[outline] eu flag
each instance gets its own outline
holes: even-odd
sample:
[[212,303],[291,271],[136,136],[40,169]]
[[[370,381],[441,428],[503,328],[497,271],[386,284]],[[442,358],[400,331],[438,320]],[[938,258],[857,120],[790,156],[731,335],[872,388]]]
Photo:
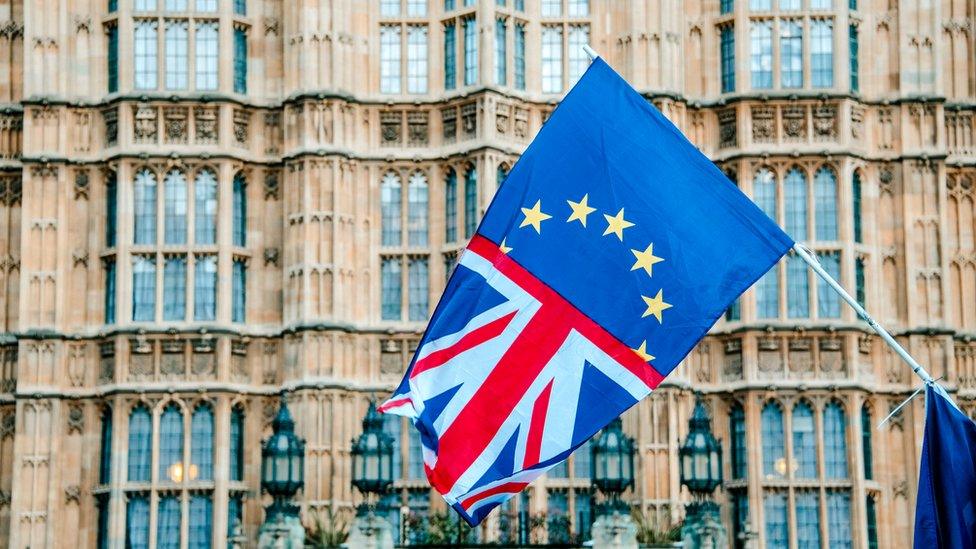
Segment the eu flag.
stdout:
[[926,418],[916,506],[914,545],[915,549],[934,549],[938,548],[969,549],[976,547],[976,423],[960,411],[940,386],[930,384],[926,390]]
[[738,295],[767,271],[794,244],[788,236],[744,195],[663,116],[598,58],[549,118],[502,185],[454,271],[401,384],[381,410],[411,417],[420,433],[427,476],[433,487],[471,524],[477,524],[493,508],[512,496],[653,390],[674,369]]

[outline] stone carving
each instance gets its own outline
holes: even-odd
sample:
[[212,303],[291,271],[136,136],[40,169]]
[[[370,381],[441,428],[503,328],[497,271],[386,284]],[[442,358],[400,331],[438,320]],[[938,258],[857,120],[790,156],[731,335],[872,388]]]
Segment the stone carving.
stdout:
[[270,199],[277,200],[279,197],[279,185],[278,172],[275,170],[268,170],[265,172],[264,185],[265,194],[264,192],[265,199]]
[[783,132],[786,138],[790,140],[798,140],[805,139],[807,132],[806,108],[797,106],[783,108],[782,117]]
[[73,433],[82,433],[84,429],[84,412],[80,405],[76,404],[68,405],[67,427],[67,431],[69,435]]
[[510,128],[511,118],[511,105],[502,103],[496,104],[496,131],[502,135],[507,134]]
[[719,148],[725,148],[737,146],[736,110],[731,108],[722,110],[718,112],[719,138]]
[[279,256],[280,252],[278,248],[265,248],[264,253],[264,264],[267,265],[274,264],[272,265],[279,266]]
[[789,340],[789,370],[794,373],[803,374],[811,373],[813,369],[813,359],[811,351],[811,342],[810,338],[797,338]]
[[249,113],[243,109],[236,109],[233,114],[233,132],[236,143],[241,146],[246,146],[248,138],[249,124]]
[[528,119],[529,113],[528,109],[517,107],[515,109],[515,114],[514,133],[516,137],[526,139],[528,132]]
[[85,344],[71,344],[68,348],[68,358],[67,371],[70,385],[73,387],[79,387],[83,385],[85,380]]
[[462,129],[463,133],[466,138],[472,138],[476,136],[477,132],[477,104],[472,102],[462,106],[461,109]]
[[267,384],[273,384],[276,382],[277,374],[277,361],[276,359],[278,346],[276,342],[268,341],[263,344],[263,352],[264,356],[262,374],[262,383]]
[[89,196],[90,183],[89,179],[89,175],[87,170],[82,169],[75,172],[74,196],[75,200],[87,200]]
[[216,107],[194,107],[195,138],[198,143],[203,144],[212,144],[217,143],[218,139],[217,111]]
[[79,267],[79,266],[87,268],[89,259],[89,255],[87,250],[81,249],[77,249],[72,252],[73,267]]
[[851,110],[851,137],[856,140],[861,139],[863,135],[864,121],[863,121],[865,109],[859,106],[853,106]]
[[106,146],[113,146],[117,144],[118,138],[118,123],[117,118],[118,116],[117,109],[113,108],[101,111],[104,126],[105,138],[105,142]]
[[829,140],[836,138],[836,116],[837,110],[836,106],[829,105],[815,107],[813,114],[813,126],[815,138],[819,140]]
[[9,508],[11,501],[11,497],[10,492],[6,491],[0,491],[0,507],[5,507]]
[[188,129],[187,125],[188,113],[188,109],[184,107],[172,107],[164,109],[164,138],[167,143],[183,144],[187,142],[188,136]]
[[0,204],[7,206],[12,206],[19,202],[22,194],[21,185],[21,179],[17,176],[8,176],[4,177],[0,177]]
[[844,364],[843,359],[843,349],[842,340],[836,337],[829,337],[820,340],[820,366],[823,372],[831,374],[835,374],[840,373],[843,369]]
[[[313,127],[316,134],[316,138],[319,143],[332,143],[333,112],[330,104],[325,103],[315,105],[312,110],[312,117]],[[416,114],[423,114],[426,121],[426,113],[411,113],[411,115]]]
[[770,107],[752,107],[752,138],[754,142],[761,143],[768,143],[774,141],[774,132],[775,110]]
[[77,485],[70,485],[65,488],[65,502],[68,503],[80,504],[81,492],[81,488]]
[[398,111],[387,111],[380,113],[380,120],[381,142],[384,146],[398,145],[401,143],[402,127],[402,113]]
[[413,146],[424,146],[428,144],[428,112],[423,111],[421,112],[408,112],[408,145]]
[[157,113],[154,107],[147,105],[140,105],[137,108],[134,118],[134,125],[133,132],[134,138],[137,143],[155,143],[157,134]]
[[894,484],[892,488],[893,496],[896,498],[900,498],[907,499],[908,491],[908,484],[907,480],[903,479],[898,481]]
[[741,379],[743,373],[742,350],[742,343],[741,339],[729,339],[724,342],[724,362],[722,374],[724,379],[729,380]]
[[453,143],[457,137],[457,111],[455,107],[448,107],[441,110],[442,121],[443,137],[445,143]]

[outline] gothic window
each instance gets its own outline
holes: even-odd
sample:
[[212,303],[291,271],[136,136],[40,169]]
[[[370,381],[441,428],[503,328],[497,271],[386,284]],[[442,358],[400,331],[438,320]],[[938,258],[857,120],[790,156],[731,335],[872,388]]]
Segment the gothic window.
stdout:
[[507,85],[507,55],[506,51],[507,43],[507,29],[505,20],[501,19],[497,19],[495,23],[495,50],[494,54],[495,70],[495,84],[502,86]]
[[104,299],[104,316],[106,324],[114,324],[116,320],[116,261],[114,257],[109,257],[104,260],[105,276]]
[[428,242],[428,186],[426,176],[420,172],[414,172],[410,177],[408,183],[408,243],[412,246],[426,246]]
[[776,492],[766,492],[763,499],[765,522],[766,546],[770,549],[786,549],[789,543],[788,530],[788,520],[787,497],[784,493]]
[[541,67],[542,89],[543,93],[557,93],[562,91],[563,84],[562,73],[562,26],[547,25],[542,28]]
[[[840,318],[841,313],[840,308],[840,299],[839,294],[822,281],[817,278],[818,317],[826,319],[831,318]],[[817,254],[819,262],[826,272],[836,280],[840,280],[840,257],[839,252],[833,251],[831,252],[821,252]]]
[[730,538],[735,549],[746,549],[746,541],[743,534],[749,521],[749,503],[747,491],[741,489],[729,490],[731,507],[732,529]]
[[[780,40],[780,57],[781,65],[780,70],[781,84],[783,88],[800,88],[803,84],[803,72],[802,51],[803,33],[801,20],[783,20],[779,22]],[[796,0],[797,9],[800,3]]]
[[831,402],[825,406],[823,415],[824,427],[824,449],[825,473],[827,478],[836,479],[846,479],[848,475],[848,468],[846,438],[846,417],[842,406],[836,402]]
[[456,57],[457,53],[456,34],[456,27],[454,22],[450,21],[445,25],[444,32],[444,86],[447,91],[456,88]]
[[829,20],[811,20],[811,65],[812,85],[816,88],[828,88],[833,86],[833,23]]
[[102,409],[101,418],[100,444],[99,475],[99,484],[108,484],[111,479],[112,445],[112,409],[107,407]]
[[230,423],[229,460],[230,472],[229,477],[231,481],[242,481],[244,478],[244,445],[245,415],[244,410],[240,407],[234,407],[231,412]]
[[852,545],[850,498],[850,492],[838,490],[828,490],[827,495],[827,506],[828,530],[827,534],[829,547],[840,549],[850,549]]
[[246,316],[246,285],[247,269],[245,260],[242,258],[234,258],[232,265],[232,322],[239,323],[244,323]]
[[383,415],[383,431],[390,436],[393,442],[392,467],[394,481],[399,480],[403,477],[401,449],[401,429],[402,421],[400,416],[389,414]]
[[776,318],[779,314],[779,272],[778,268],[774,267],[760,278],[756,285],[756,293],[757,317],[761,319]]
[[382,259],[381,274],[381,315],[383,320],[400,320],[402,308],[402,284],[401,279],[402,261],[400,257],[387,257]]
[[107,54],[106,58],[107,66],[107,85],[109,94],[117,92],[119,88],[118,73],[118,29],[117,25],[107,26]]
[[[721,27],[720,36],[721,79],[721,92],[726,93],[735,91],[735,40],[734,27],[730,25]],[[730,3],[731,0],[724,0]]]
[[194,244],[212,244],[216,243],[217,223],[217,180],[214,172],[205,168],[197,173],[194,184],[195,204],[194,233]]
[[188,86],[188,21],[167,20],[165,24],[165,87],[169,90],[185,90]]
[[784,181],[785,203],[785,231],[793,238],[799,241],[808,240],[807,223],[807,182],[803,171],[797,167],[793,167],[787,173]]
[[457,177],[454,169],[449,169],[445,178],[445,242],[450,243],[456,242],[457,237]]
[[557,17],[561,15],[561,8],[562,0],[542,0],[541,11],[541,15],[544,17]]
[[148,549],[150,537],[149,526],[149,498],[145,495],[134,495],[129,497],[127,504],[126,515],[127,522],[126,527],[126,549]]
[[195,264],[194,281],[194,319],[200,321],[208,321],[216,319],[217,266],[216,256],[209,254],[199,254],[194,257]]
[[768,11],[772,9],[772,0],[749,0],[749,9],[752,11]]
[[200,404],[193,412],[191,423],[191,440],[190,477],[194,474],[193,467],[195,466],[196,478],[200,480],[213,480],[214,448],[214,420],[212,407],[208,404]]
[[514,25],[514,82],[515,88],[522,90],[526,89],[525,41],[525,26],[522,22]]
[[877,517],[876,504],[874,498],[869,495],[866,498],[867,539],[868,543],[868,549],[879,549]]
[[243,16],[247,14],[246,9],[247,0],[233,0],[233,10],[235,15],[239,15]]
[[175,404],[170,404],[164,409],[160,419],[159,456],[159,465],[158,474],[160,479],[165,482],[181,482],[185,473],[183,465],[183,417],[179,406]]
[[428,288],[428,262],[426,257],[412,258],[409,261],[409,271],[408,275],[409,287],[408,304],[409,302],[409,320],[414,321],[422,321],[427,319],[429,309],[428,298],[429,293]]
[[155,174],[146,168],[136,174],[134,189],[134,244],[156,244],[156,224],[157,182]]
[[747,472],[747,447],[745,414],[743,409],[740,405],[736,404],[731,407],[729,418],[730,426],[729,426],[731,450],[731,463],[732,479],[738,479],[746,478]]
[[[133,87],[138,90],[157,90],[161,85],[164,90],[183,91],[191,89],[213,91],[218,90],[219,28],[217,20],[217,0],[198,0],[191,2],[183,0],[168,0],[161,2],[139,0],[135,5],[135,18],[133,26]],[[110,35],[110,49],[112,40],[116,44],[108,59],[110,76],[109,92],[118,91],[118,74],[117,31],[114,27]],[[238,67],[242,62],[246,75],[246,46],[241,57],[237,35],[246,36],[244,29],[234,29],[235,78],[238,74]],[[245,93],[238,89],[235,79],[235,92]]]
[[133,305],[132,314],[133,321],[155,321],[156,283],[156,267],[155,256],[135,255],[133,259],[133,284],[132,301]]
[[464,86],[474,85],[477,81],[478,63],[477,34],[476,21],[473,17],[463,20],[464,48]]
[[776,184],[773,173],[768,169],[764,168],[759,170],[754,178],[753,185],[754,199],[756,204],[774,221],[778,220],[777,205],[777,191]]
[[401,182],[399,176],[392,172],[388,172],[384,175],[381,185],[382,234],[382,245],[387,246],[396,246],[401,244]]
[[813,10],[827,10],[832,9],[832,4],[834,0],[810,0],[810,8]]
[[426,25],[409,25],[407,29],[407,92],[413,94],[427,93],[428,69],[428,31]]
[[400,13],[400,0],[381,0],[380,5],[380,14],[383,16],[398,16]]
[[569,17],[585,17],[589,15],[589,0],[568,0],[568,13]]
[[216,22],[198,22],[195,27],[195,81],[197,90],[218,90],[218,65],[219,55],[218,26]]
[[[853,25],[849,25],[849,60],[850,82],[850,90],[855,93],[859,91],[859,48],[857,27]],[[855,6],[850,9],[856,9]]]
[[234,493],[229,497],[228,504],[228,514],[227,537],[235,536],[239,527],[243,530],[244,519],[243,514],[243,496],[238,493]]
[[855,262],[855,298],[862,307],[866,307],[865,271],[865,263],[863,259],[857,258]]
[[425,479],[422,445],[419,434],[415,429],[410,429],[410,433],[408,441],[408,448],[407,473],[408,479],[415,480]]
[[821,548],[820,533],[820,500],[818,492],[810,490],[797,491],[796,497],[797,549],[817,549]]
[[193,494],[190,498],[189,506],[188,543],[188,549],[210,549],[212,542],[212,497],[208,494]]
[[179,549],[180,545],[181,516],[180,509],[180,499],[174,495],[165,495],[159,499],[157,514],[157,527],[156,545],[157,549]]
[[750,41],[751,59],[750,69],[751,73],[751,86],[755,89],[772,88],[772,21],[766,20],[752,21]]
[[185,320],[186,280],[186,255],[174,255],[166,257],[164,262],[163,315],[163,320]]
[[187,186],[185,176],[180,171],[172,170],[166,176],[164,182],[164,243],[169,244],[185,244],[187,237]]
[[852,220],[854,243],[863,243],[862,224],[862,196],[861,177],[859,171],[854,171],[852,175]]
[[797,255],[791,255],[786,258],[787,276],[787,313],[789,318],[808,318],[810,315],[809,290],[809,277],[808,268],[805,262]]
[[465,190],[464,202],[465,213],[464,217],[465,229],[465,238],[470,239],[474,234],[478,225],[478,204],[477,181],[477,168],[470,167],[465,176]]
[[872,439],[872,428],[871,413],[867,403],[861,406],[861,432],[864,474],[864,478],[868,480],[873,479],[873,462]]
[[794,476],[798,478],[815,478],[817,474],[817,460],[816,439],[813,409],[805,402],[800,402],[794,407],[792,415],[793,445],[792,450],[794,455],[795,469]]
[[127,478],[129,482],[149,482],[150,478],[152,431],[152,418],[148,409],[141,405],[134,408],[129,415],[128,438],[128,471]]
[[576,479],[586,479],[591,477],[591,447],[592,439],[588,439],[585,443],[578,448],[573,454],[573,474]]
[[109,536],[110,514],[109,504],[110,502],[110,495],[106,493],[100,493],[95,496],[95,500],[97,516],[96,549],[109,549]]
[[105,231],[106,247],[113,247],[116,245],[117,233],[117,181],[115,172],[110,172],[106,177],[105,194],[106,192],[106,222]]
[[134,84],[136,89],[157,89],[157,47],[157,32],[158,22],[150,20],[140,20],[135,23],[133,57],[135,65],[134,70]]
[[247,34],[245,30],[241,28],[235,28],[233,33],[234,41],[233,72],[233,81],[234,93],[243,94],[247,93],[247,59],[248,55]]
[[720,14],[725,15],[723,14],[728,14],[733,12],[734,4],[734,0],[720,0]]
[[785,476],[785,453],[783,415],[781,407],[773,402],[767,402],[763,408],[761,414],[762,447],[763,455],[763,473],[768,477],[772,478]]
[[801,0],[779,0],[779,9],[782,11],[796,11],[801,9]]
[[508,175],[509,171],[508,167],[504,164],[499,164],[496,171],[496,190],[501,188],[502,185]]
[[407,15],[411,17],[423,17],[427,15],[427,0],[407,0]]
[[233,245],[240,247],[245,247],[247,238],[247,213],[246,190],[246,183],[243,174],[237,173],[233,180]]
[[587,69],[590,63],[588,56],[582,47],[588,44],[589,40],[589,25],[570,25],[568,29],[568,44],[567,49],[569,86],[574,85]]
[[834,241],[838,239],[837,213],[837,183],[834,171],[825,166],[817,170],[814,177],[815,205],[815,236],[818,241]]

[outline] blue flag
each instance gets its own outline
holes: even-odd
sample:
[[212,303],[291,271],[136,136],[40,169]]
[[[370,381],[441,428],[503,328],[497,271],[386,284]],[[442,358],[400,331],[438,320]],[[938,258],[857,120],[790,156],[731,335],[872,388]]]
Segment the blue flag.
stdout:
[[926,390],[926,418],[916,506],[914,545],[915,549],[973,549],[976,545],[976,423],[960,411],[940,386],[929,385]]
[[427,477],[432,485],[470,524],[478,524],[492,508],[516,493],[653,390],[673,370],[740,293],[774,265],[794,242],[744,195],[661,114],[598,58],[549,118],[501,186],[454,271],[401,384],[380,410],[410,417],[420,432]]

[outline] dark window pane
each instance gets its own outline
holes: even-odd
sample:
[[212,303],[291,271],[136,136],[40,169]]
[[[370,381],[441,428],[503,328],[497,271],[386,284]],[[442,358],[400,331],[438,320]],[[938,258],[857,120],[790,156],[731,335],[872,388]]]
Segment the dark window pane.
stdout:
[[[191,464],[189,474],[191,480],[213,480],[214,442],[213,437],[214,425],[213,412],[209,405],[200,405],[194,411],[191,423]],[[193,478],[195,465],[196,479]]]
[[426,258],[415,258],[410,260],[408,276],[409,290],[408,301],[409,299],[409,320],[414,321],[422,321],[427,319],[429,308],[428,298],[429,294],[428,287],[429,282],[428,269],[428,263]]
[[457,179],[456,174],[452,168],[446,176],[445,185],[445,240],[449,243],[455,242],[457,238]]
[[112,410],[109,408],[104,408],[101,415],[100,453],[99,468],[99,484],[108,484],[111,479],[112,447]]
[[381,314],[383,320],[401,320],[402,287],[401,274],[402,263],[400,258],[386,258],[382,259],[381,276]]
[[477,170],[473,167],[468,170],[465,179],[465,238],[471,238],[474,234],[478,225],[478,211]]
[[747,465],[747,448],[745,414],[741,406],[735,405],[730,412],[731,455],[732,479],[741,479],[746,477]]
[[109,503],[110,501],[109,494],[104,493],[96,495],[97,526],[96,543],[96,549],[109,549],[109,535],[110,513]]
[[158,457],[159,463],[158,474],[161,481],[166,482],[182,482],[185,475],[183,460],[183,417],[179,407],[175,404],[170,404],[165,408],[160,419],[159,453]]
[[721,68],[721,89],[723,93],[733,92],[735,89],[735,51],[734,28],[729,26],[721,28],[720,44]]
[[214,320],[216,311],[217,273],[216,257],[211,255],[198,255],[195,259],[194,292],[194,320]]
[[872,429],[871,414],[868,407],[864,405],[861,410],[862,446],[864,469],[864,478],[869,480],[873,479],[873,462],[872,439]]
[[233,261],[232,296],[232,322],[244,323],[246,315],[246,262],[242,259],[236,259]]
[[107,62],[107,85],[109,93],[113,93],[118,91],[118,27],[115,26],[108,27]]
[[126,514],[126,549],[148,549],[149,545],[149,500],[147,496],[141,495],[139,496],[133,496],[128,500]]
[[445,26],[444,31],[444,86],[447,91],[456,88],[456,53],[457,49],[456,42],[456,28],[452,20]]
[[106,196],[106,215],[105,238],[107,247],[113,247],[116,245],[117,231],[117,182],[115,173],[113,172],[106,177],[106,184],[105,188]]
[[131,482],[148,482],[150,478],[152,431],[152,420],[149,410],[140,405],[131,411],[129,417],[128,450],[128,470],[127,479]]
[[180,545],[181,512],[180,507],[180,499],[176,496],[164,496],[159,499],[158,508],[156,546],[157,549],[179,549]]
[[237,15],[246,15],[247,12],[246,7],[246,0],[234,0],[233,7],[234,5],[234,13]]
[[247,58],[248,54],[247,47],[247,37],[246,32],[242,29],[234,29],[234,90],[236,93],[243,94],[247,93]]
[[116,262],[114,258],[106,258],[104,262],[105,271],[104,306],[104,316],[106,325],[115,323],[116,317]]
[[244,421],[245,417],[244,412],[241,408],[234,408],[231,413],[230,430],[230,480],[235,481],[240,481],[244,479]]
[[210,549],[212,546],[212,499],[210,495],[196,494],[190,497],[189,512],[189,524],[188,549]]
[[195,218],[194,239],[195,244],[214,244],[216,240],[217,225],[216,221],[217,215],[217,181],[214,172],[207,170],[202,170],[196,174],[194,185],[194,214]]
[[148,170],[141,170],[136,177],[134,187],[134,244],[156,244],[157,194],[156,176]]
[[163,320],[185,320],[186,287],[186,256],[172,256],[165,259],[164,270]]
[[242,174],[235,175],[233,183],[233,242],[235,246],[243,247],[246,245],[247,227],[246,183]]

